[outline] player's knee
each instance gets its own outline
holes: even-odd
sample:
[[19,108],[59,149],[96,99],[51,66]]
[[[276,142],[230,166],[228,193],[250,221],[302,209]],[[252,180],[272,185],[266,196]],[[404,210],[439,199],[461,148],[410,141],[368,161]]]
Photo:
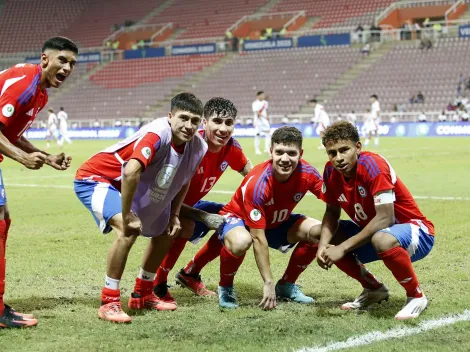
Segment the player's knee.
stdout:
[[384,232],[377,232],[372,236],[371,241],[372,246],[373,246],[378,253],[384,252],[396,247],[400,246],[400,244],[396,238],[392,235],[388,233]]
[[252,243],[252,238],[250,234],[244,229],[237,232],[235,228],[226,235],[224,240],[224,244],[230,252],[237,256],[241,256],[251,247]]
[[179,237],[188,239],[191,238],[192,234],[194,233],[195,227],[195,222],[192,220],[184,218],[182,218],[180,219],[181,229]]
[[117,241],[121,244],[127,247],[131,247],[135,242],[138,236],[138,234],[136,233],[126,234],[122,231],[118,230],[116,230],[117,236]]
[[308,237],[307,239],[309,243],[318,244],[320,239],[321,233],[321,223],[317,224],[316,224],[311,227],[308,233]]

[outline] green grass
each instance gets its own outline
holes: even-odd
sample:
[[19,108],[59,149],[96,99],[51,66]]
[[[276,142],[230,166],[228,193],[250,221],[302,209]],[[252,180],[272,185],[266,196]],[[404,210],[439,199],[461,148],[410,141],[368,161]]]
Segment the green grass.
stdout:
[[[429,308],[418,321],[402,323],[392,319],[404,302],[404,291],[381,262],[372,263],[369,268],[386,282],[391,291],[391,301],[361,313],[340,311],[338,305],[353,298],[361,291],[360,286],[336,269],[326,272],[313,263],[299,279],[304,291],[318,299],[315,306],[303,306],[282,302],[275,311],[265,312],[257,306],[262,296],[262,283],[252,253],[248,254],[236,278],[236,288],[241,308],[232,312],[219,312],[217,300],[195,297],[189,291],[173,286],[172,291],[179,304],[176,312],[147,312],[135,315],[131,325],[117,325],[98,320],[97,314],[100,291],[104,280],[107,251],[114,238],[113,234],[101,236],[91,216],[76,198],[71,187],[76,168],[92,154],[109,145],[112,141],[77,141],[67,150],[74,157],[72,170],[60,173],[46,167],[39,171],[29,171],[8,159],[1,164],[13,223],[8,243],[7,286],[6,301],[18,310],[35,313],[39,320],[39,327],[26,330],[0,330],[0,351],[114,351],[118,350],[187,351],[285,351],[303,347],[323,345],[375,330],[383,331],[402,326],[415,326],[421,321],[459,313],[469,308],[470,270],[469,201],[418,200],[420,208],[436,226],[436,244],[429,256],[415,265],[422,286],[430,300]],[[390,139],[383,138],[379,150],[389,161],[414,195],[429,196],[470,197],[470,143],[466,138]],[[470,344],[469,321],[414,336],[369,345],[353,351],[468,351]],[[131,252],[122,282],[122,294],[127,302],[147,240],[141,237]],[[325,153],[316,149],[319,140],[305,140],[305,158],[322,172],[326,157]],[[306,197],[295,210],[316,218],[322,218],[324,205],[313,197]],[[234,190],[242,179],[238,174],[228,170],[214,190]],[[271,250],[273,274],[280,278],[290,257]],[[216,289],[218,278],[218,260],[210,264],[203,273],[203,278],[210,289]],[[189,244],[169,278],[189,260],[200,247]],[[255,164],[263,160],[254,154],[251,139],[240,139],[245,151]],[[209,194],[207,198],[216,201],[227,202],[229,194]],[[25,188],[24,184],[34,184],[42,186]],[[66,188],[45,188],[49,185]]]

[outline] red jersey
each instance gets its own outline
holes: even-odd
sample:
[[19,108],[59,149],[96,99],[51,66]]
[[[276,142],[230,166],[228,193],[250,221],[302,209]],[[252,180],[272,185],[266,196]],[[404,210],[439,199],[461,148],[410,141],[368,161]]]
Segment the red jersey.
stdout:
[[77,170],[75,178],[78,180],[94,180],[98,182],[104,182],[112,184],[116,189],[121,190],[122,165],[131,159],[136,159],[140,161],[145,169],[148,166],[160,145],[160,137],[156,134],[149,131],[143,138],[139,139],[134,143],[129,144],[120,149],[115,153],[107,153],[101,152],[94,155],[89,159]]
[[[219,152],[215,153],[207,152],[204,157],[195,174],[192,178],[184,203],[190,206],[192,206],[205,196],[212,188],[227,168],[229,166],[235,171],[240,172],[243,170],[248,160],[237,140],[231,137],[228,142]],[[200,133],[204,138],[204,131],[200,131]]]
[[[48,98],[47,91],[40,90],[40,83],[42,72],[40,65],[24,64],[19,64],[6,70],[0,72],[0,122],[5,126],[2,131],[3,135],[12,143],[15,143],[30,126],[33,122],[39,111],[47,104]],[[0,162],[4,156],[0,154]]]
[[330,161],[326,164],[323,177],[324,183],[322,190],[324,194],[324,200],[329,204],[340,206],[348,215],[355,222],[363,228],[376,216],[375,205],[380,201],[373,199],[375,195],[380,192],[391,190],[395,193],[394,209],[395,223],[406,223],[415,222],[419,226],[423,224],[428,228],[430,234],[434,235],[434,226],[421,212],[409,191],[403,183],[396,175],[394,170],[385,158],[379,155],[371,152],[361,152],[358,159],[356,173],[355,177],[348,180],[345,180],[342,174],[335,169]]
[[316,169],[304,160],[301,159],[296,169],[286,182],[280,182],[275,179],[273,175],[272,160],[265,161],[264,163],[258,165],[246,176],[229,203],[225,205],[221,212],[223,214],[231,214],[244,220],[245,224],[251,228],[260,229],[271,229],[277,227],[288,218],[295,207],[308,191],[312,192],[317,198],[321,198],[322,177]]

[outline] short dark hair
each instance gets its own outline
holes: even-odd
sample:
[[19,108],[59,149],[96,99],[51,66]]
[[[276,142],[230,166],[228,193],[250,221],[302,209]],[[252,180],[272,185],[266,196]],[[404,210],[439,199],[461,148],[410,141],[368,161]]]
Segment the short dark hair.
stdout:
[[335,143],[342,140],[349,141],[358,142],[360,141],[360,137],[357,129],[354,125],[347,121],[339,121],[334,123],[325,129],[324,134],[322,139],[322,143],[325,147],[327,143],[331,142]]
[[263,92],[265,91],[258,91],[256,95],[258,96],[265,93]]
[[302,148],[303,137],[301,131],[295,127],[289,126],[284,126],[275,130],[272,136],[271,140],[271,144],[274,145],[274,143],[279,144],[285,144],[287,145],[291,144],[295,144]]
[[221,118],[231,118],[235,119],[238,112],[234,104],[230,100],[220,97],[214,97],[208,100],[204,106],[204,117],[207,119],[215,115]]
[[188,92],[184,92],[178,94],[171,99],[171,112],[173,113],[177,110],[187,111],[202,117],[204,109],[203,104],[194,94]]
[[378,100],[378,96],[375,94],[374,94],[369,97],[374,98],[377,100]]
[[317,100],[316,99],[312,99],[308,102],[313,103],[317,103]]
[[61,106],[60,109],[61,110],[63,111],[64,109],[65,108]]
[[42,53],[49,49],[62,51],[65,50],[75,52],[73,53],[78,54],[78,48],[76,44],[68,38],[64,37],[56,36],[58,37],[52,37],[47,40],[46,41],[43,45],[42,48]]

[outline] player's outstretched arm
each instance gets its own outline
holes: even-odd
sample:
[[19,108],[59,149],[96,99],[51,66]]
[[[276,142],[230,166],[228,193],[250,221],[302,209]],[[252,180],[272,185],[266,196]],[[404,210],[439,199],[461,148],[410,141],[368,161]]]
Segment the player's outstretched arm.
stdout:
[[[0,153],[20,163],[29,169],[36,170],[41,168],[46,161],[47,156],[39,152],[29,152],[25,151],[18,147],[14,145],[0,132]],[[4,126],[0,126],[0,130],[1,128]]]
[[253,166],[250,160],[248,160],[243,169],[239,172],[244,178],[253,168]]
[[46,164],[58,170],[62,171],[68,169],[70,166],[72,158],[64,153],[61,153],[56,155],[52,155],[35,147],[32,143],[23,136],[21,136],[15,144],[20,149],[27,153],[41,153],[46,156],[45,164]]
[[253,239],[253,248],[256,262],[260,273],[264,282],[263,297],[262,301],[260,302],[260,306],[267,310],[272,309],[276,307],[276,301],[275,288],[274,284],[271,270],[270,266],[269,253],[269,248],[267,240],[265,234],[265,230],[259,229],[250,228],[250,233]]
[[121,190],[122,214],[124,225],[124,236],[141,235],[142,233],[142,225],[140,220],[131,210],[132,203],[143,169],[141,162],[136,159],[130,159],[124,168]]
[[317,261],[318,265],[324,269],[329,269],[324,258],[324,252],[329,246],[337,230],[341,213],[341,208],[336,205],[327,204],[326,207],[325,213],[322,220],[321,236],[317,253]]
[[221,215],[208,213],[202,210],[191,207],[183,203],[180,210],[180,217],[182,217],[201,222],[211,230],[216,230],[225,222],[225,218]]

